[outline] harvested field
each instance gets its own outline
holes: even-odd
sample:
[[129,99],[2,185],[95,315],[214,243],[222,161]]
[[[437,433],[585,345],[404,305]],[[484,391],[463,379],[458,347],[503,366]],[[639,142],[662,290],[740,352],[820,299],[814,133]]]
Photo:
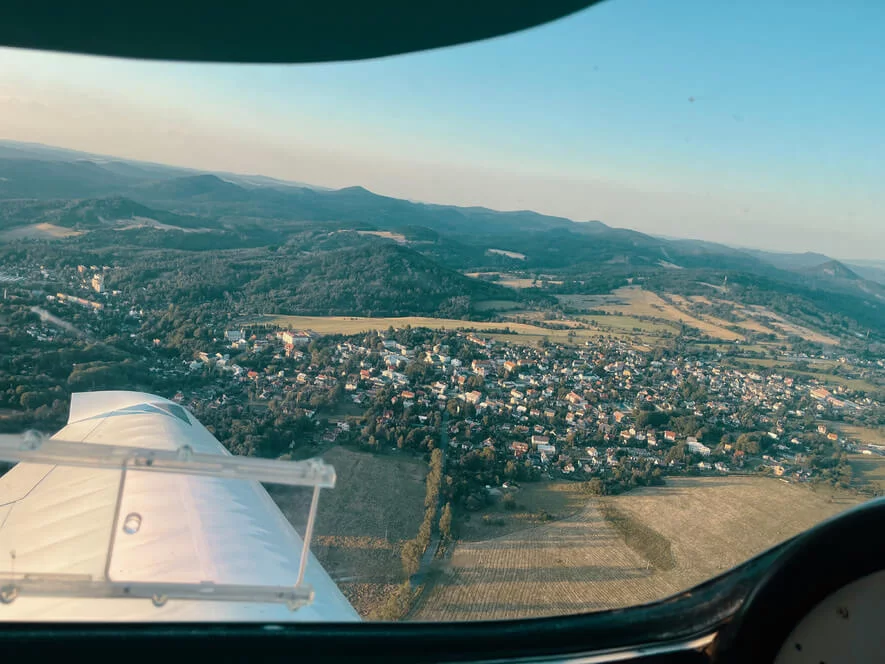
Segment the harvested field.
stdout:
[[672,573],[676,581],[688,587],[738,564],[809,527],[860,502],[863,498],[852,493],[827,490],[814,491],[811,487],[786,483],[776,479],[750,476],[731,476],[719,478],[668,478],[666,486],[639,490],[610,499],[616,507],[640,522],[650,526],[671,541],[677,564]]
[[[338,479],[335,489],[322,491],[312,547],[315,555],[359,613],[365,617],[385,602],[390,592],[404,580],[400,555],[403,542],[416,536],[423,514],[425,464],[410,457],[402,456],[381,456],[334,447],[322,456],[335,467]],[[304,505],[284,504],[275,492],[274,497],[293,525],[304,513]]]
[[414,615],[416,620],[468,620],[538,616],[599,610],[652,601],[683,590],[716,575],[860,500],[856,495],[818,491],[766,478],[733,476],[722,478],[669,478],[667,486],[642,489],[620,496],[586,500],[582,509],[566,518],[482,541],[458,542],[447,568],[440,575],[438,583],[420,599]]
[[390,327],[401,328],[408,326],[415,327],[425,327],[433,329],[472,329],[477,330],[510,328],[514,333],[547,334],[552,332],[536,326],[509,322],[505,323],[481,322],[465,320],[413,316],[409,317],[368,317],[346,316],[308,316],[262,315],[251,318],[249,322],[272,324],[295,329],[307,329],[326,334],[354,334],[376,330],[385,330]]
[[447,568],[442,571],[436,585],[422,596],[414,614],[415,620],[471,620],[541,616],[603,609],[652,599],[655,595],[649,581],[654,575],[622,540],[618,532],[606,522],[596,505],[591,503],[571,517],[490,540],[458,544]]
[[620,510],[610,501],[600,501],[602,513],[608,524],[614,527],[622,537],[625,544],[647,561],[650,566],[657,570],[666,571],[673,569],[676,565],[670,540],[654,530],[646,524],[634,518],[628,513]]
[[586,495],[581,492],[579,484],[571,482],[540,482],[524,484],[519,490],[510,492],[514,497],[517,509],[511,510],[504,509],[502,500],[479,512],[467,515],[457,521],[456,535],[460,541],[480,541],[501,536],[535,526],[543,525],[553,519],[560,519],[575,515],[583,509],[586,503]]

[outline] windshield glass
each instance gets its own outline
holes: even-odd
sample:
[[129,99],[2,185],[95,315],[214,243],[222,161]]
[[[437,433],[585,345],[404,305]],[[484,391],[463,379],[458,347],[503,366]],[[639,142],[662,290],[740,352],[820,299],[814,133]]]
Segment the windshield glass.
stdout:
[[[151,448],[158,463],[195,463],[192,478],[141,469],[123,485],[105,457],[63,444],[27,458],[11,452],[0,479],[0,558],[7,620],[17,606],[39,621],[89,616],[97,604],[69,604],[63,613],[28,603],[26,574],[76,574],[82,598],[120,590],[111,577],[173,586],[128,586],[163,611],[199,604],[208,584],[235,584],[225,597],[274,599],[275,589],[307,579],[314,604],[290,607],[300,619],[455,621],[575,614],[649,602],[692,587],[885,489],[885,168],[883,7],[871,2],[787,4],[612,1],[541,27],[490,41],[364,62],[281,66],[147,62],[0,49],[0,430],[10,450],[27,440]],[[324,478],[314,517],[305,466],[217,463],[200,456],[223,453],[290,463],[318,458],[335,470],[334,487]],[[56,542],[98,541],[87,569],[64,567]],[[215,610],[178,616],[234,619],[242,614]],[[96,609],[95,620],[136,615]],[[44,521],[65,534],[40,539]],[[303,539],[315,557],[302,564]]]

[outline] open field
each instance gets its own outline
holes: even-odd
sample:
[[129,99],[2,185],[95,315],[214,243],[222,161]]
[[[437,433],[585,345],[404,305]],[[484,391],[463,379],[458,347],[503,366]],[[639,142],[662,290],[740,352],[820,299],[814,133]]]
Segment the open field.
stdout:
[[[767,334],[774,334],[780,339],[786,338],[785,332],[780,328],[769,325],[763,320],[758,318],[755,313],[747,309],[742,305],[731,302],[727,303],[732,305],[732,310],[735,315],[740,318],[740,321],[734,324],[753,332]],[[723,300],[715,301],[720,304],[728,301]]]
[[[712,298],[705,296],[692,295],[681,300],[699,304],[714,305],[718,304],[731,306],[733,312],[740,320],[736,322],[719,321],[718,324],[726,325],[732,324],[752,332],[767,334],[774,334],[779,338],[785,338],[789,330],[767,324],[758,318],[770,317],[790,327],[789,333],[795,333],[809,340],[815,340],[826,336],[812,330],[791,325],[781,317],[762,307],[756,307],[748,308],[743,305],[724,298]],[[704,283],[705,285],[715,289],[725,295],[725,288]],[[833,338],[827,337],[829,343],[838,343]],[[705,316],[704,318],[717,322],[713,317]],[[671,298],[680,297],[671,294]]]
[[872,492],[880,495],[885,494],[885,457],[859,454],[848,454],[848,461],[852,469],[852,483],[859,489]]
[[166,231],[176,231],[186,233],[203,233],[210,232],[211,229],[205,228],[196,228],[182,227],[163,223],[151,218],[135,216],[131,221],[115,226],[113,230],[118,231],[123,231],[141,228],[149,228]]
[[[881,456],[857,453],[848,455],[848,460],[852,470],[852,484],[859,489],[881,495],[885,494],[885,457]],[[885,445],[885,427],[866,427],[827,421],[828,428],[835,428],[845,436],[864,444],[877,445]]]
[[863,443],[878,445],[885,445],[885,426],[873,427],[858,426],[839,422],[831,422],[827,421],[827,426],[836,428],[844,435],[848,437],[853,438]]
[[613,315],[582,315],[577,318],[583,322],[592,323],[604,330],[610,329],[616,332],[633,332],[637,330],[644,332],[656,334],[676,334],[679,330],[679,325],[668,321],[641,319],[628,315],[619,316]]
[[643,319],[628,315],[604,314],[577,315],[567,318],[554,319],[550,317],[550,312],[525,310],[516,312],[508,312],[504,317],[508,319],[516,319],[532,323],[564,326],[574,329],[587,329],[594,334],[601,334],[629,335],[640,333],[655,335],[671,335],[677,333],[679,329],[679,325],[667,321]]
[[534,278],[521,277],[510,273],[492,272],[471,272],[464,275],[473,278],[480,278],[488,276],[498,276],[497,280],[493,282],[497,284],[516,289],[531,288],[536,284]]
[[743,336],[725,328],[722,321],[718,324],[698,318],[674,305],[652,292],[636,286],[626,286],[605,295],[563,295],[557,296],[562,303],[575,308],[586,310],[602,310],[610,313],[618,312],[626,316],[639,316],[650,317],[676,323],[683,322],[713,337],[730,341],[743,338]]
[[[638,286],[626,286],[604,295],[558,295],[559,302],[575,308],[586,310],[602,310],[608,312],[620,312],[626,315],[647,316],[676,323],[681,321],[713,337],[730,341],[744,338],[727,327],[734,325],[754,333],[773,333],[782,339],[789,335],[794,335],[813,342],[833,345],[840,343],[837,338],[792,322],[764,307],[756,305],[740,305],[721,298],[698,296],[685,297],[677,294],[666,294],[663,298]],[[699,303],[732,305],[735,314],[742,319],[734,323],[708,315],[696,315],[689,312],[690,305]]]
[[374,317],[261,315],[252,318],[250,322],[271,324],[298,329],[309,329],[319,333],[334,334],[355,334],[363,332],[385,330],[390,327],[399,328],[407,326],[416,327],[425,327],[433,329],[473,329],[477,330],[510,328],[515,333],[525,332],[529,334],[550,333],[554,332],[535,326],[516,323],[486,322],[413,316],[409,317]]
[[[409,325],[417,327],[484,330],[508,328],[515,334],[503,335],[488,333],[494,337],[511,342],[537,345],[543,341],[568,344],[582,344],[586,341],[598,339],[600,335],[613,335],[631,339],[646,346],[660,344],[662,338],[677,332],[681,322],[723,342],[744,341],[745,336],[726,327],[737,326],[751,332],[773,333],[783,338],[786,333],[795,334],[814,341],[837,343],[835,339],[795,325],[760,307],[746,308],[735,305],[735,312],[744,319],[734,324],[709,315],[696,316],[683,309],[697,302],[713,302],[710,298],[695,296],[690,300],[678,295],[666,295],[667,299],[636,286],[627,286],[604,295],[557,295],[558,301],[574,309],[588,313],[575,315],[572,321],[546,321],[547,313],[522,311],[522,304],[514,301],[494,300],[477,303],[477,310],[510,312],[508,316],[537,317],[539,323],[571,324],[572,330],[556,330],[529,323],[505,322],[484,322],[426,317],[291,316],[267,314],[254,317],[248,322],[267,323],[301,329],[311,329],[321,333],[353,334]],[[531,287],[533,280],[506,273],[468,273],[472,277],[495,274],[501,278],[497,283],[515,288]],[[834,381],[855,389],[876,389],[865,381],[835,377]],[[777,320],[770,324],[755,317]],[[761,346],[753,345],[754,349],[765,350]],[[593,311],[604,311],[607,315],[601,315]]]
[[[722,299],[711,300],[705,296],[683,296],[676,294],[667,294],[666,296],[677,309],[697,319],[719,328],[737,327],[752,333],[773,334],[782,339],[786,336],[783,331],[775,327],[769,327],[756,320],[738,305],[730,301]],[[697,304],[712,305],[724,305],[732,308],[733,313],[741,319],[735,321],[731,321],[708,314],[692,312],[692,306]]]
[[581,492],[579,484],[571,482],[540,482],[524,484],[519,490],[512,492],[516,500],[516,510],[506,510],[500,501],[478,513],[468,514],[457,520],[455,533],[459,541],[480,541],[504,535],[531,527],[542,525],[550,520],[564,518],[580,512],[584,507],[587,496]]
[[826,382],[843,386],[851,390],[858,390],[866,392],[881,393],[885,393],[885,387],[877,385],[866,380],[857,378],[848,378],[830,373],[822,372],[805,371],[789,370],[795,373],[814,378]]
[[705,296],[690,296],[686,297],[668,292],[665,296],[678,311],[712,327],[708,330],[702,327],[694,325],[712,336],[723,339],[729,339],[719,332],[724,329],[735,335],[730,339],[743,339],[745,337],[727,328],[736,326],[750,332],[776,333],[776,331],[763,326],[756,321],[746,316],[742,321],[730,321],[708,314],[691,312],[692,305],[703,304],[709,305],[718,304],[732,305],[733,303],[723,300],[717,300],[715,303]]
[[[472,278],[479,278],[496,275],[497,279],[494,283],[508,287],[517,289],[530,288],[536,285],[536,281],[534,277],[528,277],[506,272],[466,272],[465,275]],[[543,279],[555,284],[562,284],[562,281],[556,280],[543,275],[538,275],[538,279]]]
[[837,345],[840,339],[788,321],[778,314],[765,307],[758,305],[747,305],[743,310],[749,315],[755,317],[760,317],[771,320],[770,325],[779,329],[785,334],[798,336],[810,342],[832,345]]
[[771,328],[752,318],[744,318],[733,324],[752,333],[767,334],[773,334],[780,338],[785,337],[779,329]]
[[0,233],[0,239],[6,240],[10,240],[26,238],[31,239],[59,239],[78,236],[82,234],[82,232],[48,223],[39,223],[31,225],[13,228]]
[[669,478],[667,486],[636,490],[622,496],[587,499],[578,511],[562,519],[480,541],[459,541],[435,585],[420,599],[414,617],[419,620],[459,620],[527,617],[600,610],[651,601],[677,592],[716,575],[860,500],[857,496],[810,489],[768,478],[733,476],[721,478]]
[[526,256],[522,253],[499,249],[491,248],[486,251],[489,253],[501,255],[514,259],[521,260],[525,260]]
[[[336,487],[321,494],[312,548],[315,555],[360,614],[365,617],[384,602],[393,588],[404,580],[400,554],[403,542],[416,536],[423,514],[425,465],[411,457],[381,456],[334,447],[323,455],[323,459],[335,467],[337,475]],[[304,506],[279,504],[293,523],[302,517]]]
[[677,307],[686,308],[693,303],[701,303],[711,305],[715,304],[731,306],[733,313],[742,320],[733,323],[708,315],[698,315],[697,317],[718,326],[735,325],[749,331],[759,333],[774,334],[781,339],[791,336],[797,336],[808,341],[832,345],[838,344],[839,340],[834,337],[790,321],[768,309],[757,305],[743,305],[721,298],[713,300],[703,296],[691,296],[687,298],[673,294],[667,296]]
[[[424,317],[381,317],[377,318],[336,316],[307,316],[259,315],[242,322],[269,324],[296,329],[309,329],[319,333],[334,334],[356,334],[373,330],[385,330],[392,326],[395,328],[409,326],[436,329],[469,329],[477,331],[511,329],[511,334],[487,333],[490,337],[514,343],[537,344],[544,340],[566,344],[582,344],[589,339],[595,339],[608,331],[591,329],[559,330],[548,329],[535,325],[511,322],[484,322]],[[648,343],[654,339],[638,337],[640,343]],[[569,336],[569,331],[574,332],[574,336]]]
[[407,240],[403,234],[389,231],[355,231],[360,235],[371,235],[386,239],[390,239],[399,244],[405,244]]

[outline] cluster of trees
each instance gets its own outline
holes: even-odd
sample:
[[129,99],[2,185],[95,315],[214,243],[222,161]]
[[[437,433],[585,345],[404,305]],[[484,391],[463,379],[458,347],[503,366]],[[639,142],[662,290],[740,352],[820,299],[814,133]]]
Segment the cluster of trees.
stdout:
[[389,593],[384,604],[375,610],[369,615],[369,619],[373,621],[398,621],[403,619],[408,613],[411,608],[416,591],[412,588],[410,580],[406,580]]
[[614,495],[628,491],[634,488],[646,486],[661,486],[665,484],[663,472],[649,460],[641,460],[636,462],[622,461],[619,465],[614,467],[604,475],[591,478],[581,483],[581,489],[585,494],[598,496],[605,495]]
[[162,386],[162,377],[150,371],[150,364],[138,356],[123,350],[111,343],[92,341],[57,331],[51,340],[43,340],[28,333],[42,330],[38,317],[21,304],[5,303],[0,307],[0,320],[6,324],[0,328],[0,408],[3,412],[0,427],[6,431],[19,431],[25,428],[35,428],[50,432],[62,427],[67,419],[72,392],[106,389],[144,389],[149,391]]
[[824,436],[814,433],[805,438],[809,449],[805,464],[807,468],[815,470],[818,478],[822,481],[837,487],[846,489],[851,487],[853,476],[853,470],[844,451],[835,443]]
[[219,405],[214,402],[198,402],[194,409],[194,416],[235,455],[276,458],[311,443],[314,433],[319,425],[317,421],[304,413],[303,409],[292,407],[286,402],[269,402],[266,407],[256,407],[238,401]]
[[528,460],[506,459],[493,448],[486,447],[482,449],[472,449],[466,452],[453,450],[449,453],[456,457],[449,465],[451,480],[449,488],[450,499],[456,504],[469,511],[475,511],[487,506],[489,498],[486,486],[499,486],[505,480],[524,482],[536,481],[541,478],[541,472]]
[[655,409],[653,405],[646,402],[640,402],[633,410],[632,414],[637,427],[648,427],[673,430],[679,437],[696,436],[700,439],[711,440],[718,440],[722,434],[722,428],[716,423],[711,423],[705,419],[681,410],[663,411]]
[[445,539],[450,539],[452,536],[452,525],[453,517],[451,503],[447,502],[444,506],[439,521],[439,531],[441,536]]
[[[424,504],[425,508],[424,517],[415,538],[406,542],[401,553],[403,568],[406,575],[410,577],[416,573],[420,567],[420,560],[430,541],[436,521],[443,475],[443,459],[442,452],[436,448],[431,454],[428,473],[425,479],[426,491]],[[446,520],[448,532],[442,531],[443,536],[451,536],[451,509],[447,504],[449,514],[446,518],[445,507],[443,516]],[[441,516],[440,525],[444,524]]]
[[[361,431],[360,444],[369,451],[378,451],[386,446],[394,446],[398,449],[429,453],[439,446],[439,430],[442,420],[440,412],[434,409],[424,409],[414,405],[406,410],[401,399],[396,398],[397,391],[391,387],[379,391],[372,403],[367,407],[363,415],[364,426]],[[423,425],[418,418],[419,414],[427,417]],[[385,413],[393,415],[389,420],[385,418]]]

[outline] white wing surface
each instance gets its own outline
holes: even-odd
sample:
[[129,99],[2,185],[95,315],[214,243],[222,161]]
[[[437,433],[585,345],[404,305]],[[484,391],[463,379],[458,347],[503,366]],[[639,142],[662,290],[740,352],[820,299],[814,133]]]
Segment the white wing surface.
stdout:
[[[295,586],[303,541],[261,485],[252,481],[149,472],[128,471],[122,493],[119,515],[138,514],[137,534],[116,536],[107,570],[109,578],[152,583],[198,583],[204,580],[247,586]],[[0,565],[19,572],[38,570],[43,574],[89,575],[105,568],[122,470],[20,463],[0,479]],[[310,555],[304,581],[315,591],[314,603],[293,612],[284,604],[171,599],[160,608],[145,599],[20,596],[8,604],[0,604],[0,620],[37,621],[252,621],[270,622],[360,620],[358,615],[316,559]],[[155,450],[177,450],[188,444],[195,454],[228,454],[221,444],[182,406],[149,394],[117,391],[73,394],[68,424],[52,439],[98,445],[123,445]]]

